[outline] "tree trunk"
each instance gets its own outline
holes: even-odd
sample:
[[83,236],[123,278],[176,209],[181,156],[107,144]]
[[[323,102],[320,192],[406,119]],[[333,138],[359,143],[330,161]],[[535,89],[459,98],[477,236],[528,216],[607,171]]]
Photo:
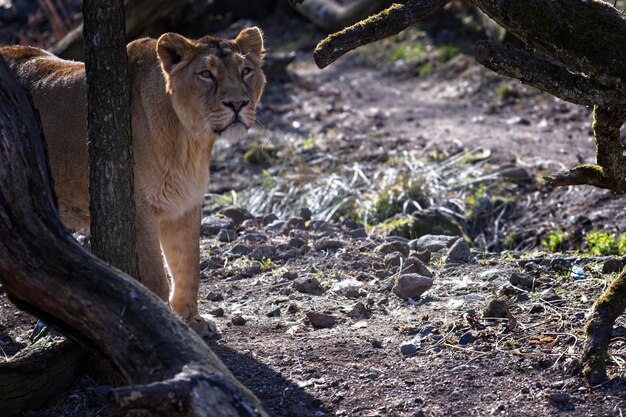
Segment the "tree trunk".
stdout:
[[84,24],[87,90],[87,106],[89,170],[91,252],[105,261],[134,277],[138,277],[134,196],[133,189],[133,160],[130,109],[130,79],[128,73],[124,21],[123,0],[113,0],[105,2],[96,0],[84,0],[82,5]]
[[[0,145],[0,279],[10,299],[19,307],[58,327],[64,333],[101,352],[111,360],[130,384],[156,384],[116,389],[112,394],[120,408],[129,409],[139,408],[171,416],[217,417],[236,416],[267,416],[257,399],[234,378],[198,335],[170,311],[169,307],[132,278],[114,269],[82,248],[60,222],[56,208],[46,152],[39,121],[28,98],[4,62],[0,61]],[[169,401],[152,402],[155,392]]]

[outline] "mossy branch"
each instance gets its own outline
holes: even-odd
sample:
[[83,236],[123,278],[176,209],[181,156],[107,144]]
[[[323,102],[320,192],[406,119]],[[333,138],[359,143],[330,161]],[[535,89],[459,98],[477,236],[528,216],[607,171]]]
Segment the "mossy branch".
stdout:
[[314,52],[314,58],[318,68],[324,68],[349,51],[366,44],[392,36],[407,28],[420,20],[424,19],[447,4],[451,0],[410,0],[403,4],[394,4],[381,12],[329,36],[318,44]]
[[623,270],[619,276],[612,282],[607,289],[594,304],[591,316],[586,326],[585,331],[587,336],[583,348],[583,354],[581,363],[583,373],[590,385],[597,385],[607,381],[606,366],[606,361],[608,358],[608,348],[613,326],[617,318],[623,313],[626,308],[626,270]]
[[603,84],[614,88],[625,96],[626,85],[624,81],[626,76],[626,50],[623,46],[626,35],[626,19],[623,14],[609,3],[599,0],[523,0],[468,0],[506,29],[524,41],[531,47],[563,64],[567,68],[574,72],[588,74],[592,78]]
[[538,89],[570,102],[583,105],[626,106],[626,95],[618,93],[614,88],[608,87],[582,75],[573,73],[564,67],[530,51],[508,48],[496,43],[484,41],[477,43],[475,50],[475,58],[481,64],[497,73],[517,79]]
[[549,185],[554,187],[572,185],[589,185],[604,189],[608,189],[621,194],[626,193],[626,190],[622,189],[614,180],[606,176],[602,166],[591,164],[577,166],[570,170],[560,172],[552,176],[547,176],[543,177],[544,181]]

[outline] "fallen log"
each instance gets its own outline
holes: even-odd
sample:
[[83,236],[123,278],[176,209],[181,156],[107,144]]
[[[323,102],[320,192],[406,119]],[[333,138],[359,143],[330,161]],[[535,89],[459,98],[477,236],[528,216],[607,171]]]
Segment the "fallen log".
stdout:
[[[145,385],[156,383],[160,394],[165,398],[172,389],[177,393],[176,407],[166,407],[170,416],[267,416],[257,398],[236,380],[200,337],[169,309],[167,305],[132,278],[115,269],[82,248],[59,220],[40,123],[29,98],[17,82],[6,64],[0,60],[0,193],[0,280],[10,300],[20,308],[33,314],[82,344],[102,353],[116,366],[130,387],[114,389],[113,394],[119,408],[128,408],[128,392],[134,392],[131,408],[152,411],[157,414],[163,411],[163,405],[150,401],[152,397],[145,395]],[[189,382],[178,388],[181,379]]]

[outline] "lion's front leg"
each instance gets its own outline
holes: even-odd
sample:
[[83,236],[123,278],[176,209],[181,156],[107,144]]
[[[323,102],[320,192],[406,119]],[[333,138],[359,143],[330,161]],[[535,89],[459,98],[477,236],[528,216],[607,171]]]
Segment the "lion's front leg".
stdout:
[[214,337],[217,333],[215,324],[201,317],[198,310],[198,297],[200,273],[199,267],[200,206],[175,219],[162,218],[159,224],[160,243],[173,281],[172,290],[170,294],[170,304],[173,310],[178,314],[193,328],[202,336]]

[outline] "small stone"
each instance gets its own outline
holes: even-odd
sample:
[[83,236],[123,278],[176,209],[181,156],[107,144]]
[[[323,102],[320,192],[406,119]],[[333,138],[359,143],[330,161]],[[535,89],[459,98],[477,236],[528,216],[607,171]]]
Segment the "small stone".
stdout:
[[252,251],[252,249],[248,246],[242,244],[238,244],[234,246],[227,252],[233,255],[240,256],[245,256],[249,255]]
[[233,229],[235,225],[232,219],[225,217],[206,217],[202,220],[201,229],[201,234],[204,236],[212,236],[216,235],[223,229]]
[[205,296],[206,300],[214,302],[219,302],[224,300],[223,294],[211,291]]
[[257,218],[251,218],[253,219],[248,219],[243,221],[241,225],[242,228],[256,228],[259,226],[261,219]]
[[428,264],[431,260],[431,252],[427,250],[425,251],[416,251],[415,253],[415,257],[417,258],[425,264]]
[[271,231],[277,232],[283,229],[283,228],[287,222],[286,220],[277,219],[266,226],[265,229]]
[[289,305],[287,310],[290,314],[294,314],[300,311],[300,309],[298,305],[294,303],[293,303]]
[[336,323],[336,318],[333,316],[328,314],[315,312],[308,312],[306,315],[311,325],[316,328],[328,328],[333,327]]
[[300,256],[300,251],[297,249],[294,248],[282,251],[275,256],[279,260],[288,261],[286,260],[294,259]]
[[452,265],[457,264],[468,263],[472,256],[470,248],[467,242],[463,239],[459,239],[451,247],[445,262],[446,265]]
[[240,315],[236,315],[231,318],[231,323],[236,326],[242,326],[246,324],[247,320]]
[[548,397],[549,402],[553,404],[557,404],[560,405],[568,403],[571,401],[571,397],[568,393],[561,391],[557,391],[549,394]]
[[471,332],[466,332],[466,333],[462,335],[459,339],[458,343],[460,346],[464,346],[472,343],[478,339],[478,337]]
[[304,247],[306,244],[306,240],[303,239],[299,237],[294,237],[290,239],[289,238],[288,245],[290,246],[298,249]]
[[275,250],[273,246],[265,244],[257,246],[252,252],[251,255],[252,259],[259,261],[263,259],[273,259],[275,256]]
[[290,280],[290,281],[294,280],[298,278],[298,276],[297,272],[293,271],[286,271],[282,274],[282,278],[286,280]]
[[235,241],[237,237],[236,234],[235,230],[231,229],[221,229],[218,233],[218,240],[222,242],[231,242]]
[[510,315],[507,302],[504,300],[495,298],[497,299],[491,299],[483,310],[482,313],[483,317],[488,318],[505,318]]
[[558,301],[562,299],[555,291],[554,288],[549,288],[541,293],[540,295],[540,299],[547,302],[553,302]]
[[303,218],[299,217],[291,217],[285,224],[281,230],[281,233],[286,234],[290,234],[288,233],[295,229],[300,230],[304,230],[306,226],[306,222]]
[[513,272],[509,278],[509,282],[514,286],[526,289],[531,289],[537,287],[536,278],[532,275],[527,273]]
[[217,317],[223,317],[225,313],[223,308],[219,307],[215,309],[210,311],[209,313],[214,316]]
[[437,252],[444,249],[451,247],[456,241],[460,239],[460,236],[437,235],[428,234],[420,237],[417,241],[415,245],[415,250],[418,252],[428,251],[429,252]]
[[507,180],[515,182],[532,182],[533,178],[527,169],[523,167],[511,167],[507,168],[503,168],[499,173],[500,177]]
[[294,289],[302,293],[309,294],[317,294],[322,293],[323,289],[318,279],[314,277],[302,277],[294,280],[293,285]]
[[401,253],[397,252],[393,252],[386,255],[384,259],[384,263],[385,269],[388,269],[394,267],[398,267],[404,263],[404,258]]
[[416,345],[412,343],[405,343],[400,346],[400,350],[403,355],[403,356],[407,357],[415,355],[417,353],[418,349]]
[[419,258],[415,257],[408,257],[405,261],[402,272],[404,274],[417,274],[431,278],[434,277],[432,273],[422,262]]
[[269,317],[280,317],[281,313],[280,307],[275,307],[266,313],[266,316]]
[[278,218],[275,213],[269,213],[262,218],[262,222],[260,223],[264,226],[267,226],[271,224],[273,222],[279,219]]
[[220,211],[220,214],[233,220],[235,226],[241,225],[245,220],[251,219],[255,218],[245,209],[240,207],[234,206],[230,206]]
[[256,232],[250,232],[252,233],[247,233],[241,238],[245,241],[253,243],[263,243],[268,241],[268,237],[265,234]]
[[624,261],[620,259],[611,258],[606,261],[605,262],[602,269],[602,273],[605,274],[617,273],[621,271],[624,266]]
[[314,242],[314,247],[315,251],[328,250],[338,249],[344,247],[344,241],[337,239],[328,237],[324,237]]
[[371,342],[372,347],[378,349],[383,348],[383,344],[380,340],[376,339],[372,339]]
[[352,238],[359,239],[366,238],[369,236],[364,228],[357,228],[359,229],[350,230],[348,233],[348,235]]
[[347,287],[346,287],[341,291],[346,298],[357,298],[366,297],[368,292],[364,289],[360,287],[356,286],[349,286]]
[[306,221],[307,221],[311,220],[312,214],[311,210],[308,208],[304,207],[304,208],[299,209],[298,213],[301,218]]
[[397,241],[393,241],[391,242],[383,243],[375,248],[374,251],[385,254],[390,254],[396,252],[398,252],[404,256],[405,258],[409,256],[410,250],[409,245],[405,242]]
[[419,298],[422,294],[433,286],[433,279],[428,277],[423,276],[416,274],[405,274],[399,276],[392,290],[397,296],[405,300]]
[[365,305],[361,302],[357,302],[348,313],[348,316],[354,319],[358,319],[365,318],[367,314],[367,309]]

